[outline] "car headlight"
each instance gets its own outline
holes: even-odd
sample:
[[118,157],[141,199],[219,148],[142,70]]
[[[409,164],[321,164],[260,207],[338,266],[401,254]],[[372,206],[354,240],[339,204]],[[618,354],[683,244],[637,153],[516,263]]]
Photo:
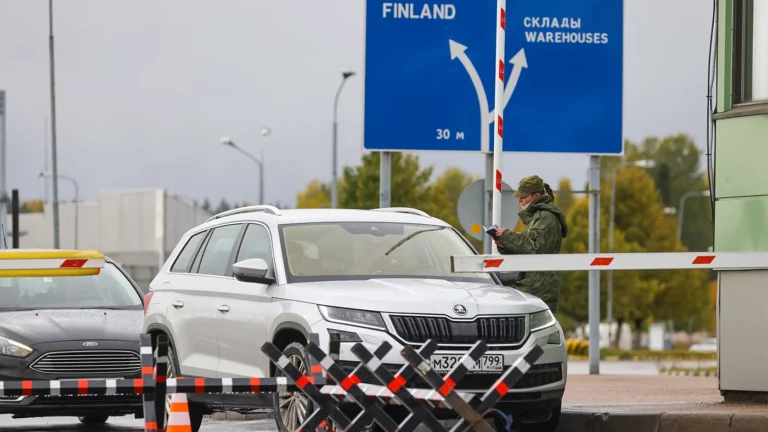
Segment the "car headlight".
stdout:
[[529,322],[530,332],[534,332],[551,326],[556,323],[556,319],[549,309],[543,311],[531,314],[529,318]]
[[35,350],[25,345],[10,339],[0,336],[0,355],[22,358],[29,356]]
[[358,326],[371,327],[381,329],[386,329],[384,321],[380,313],[374,312],[350,309],[325,306],[319,306],[320,313],[327,321],[336,322]]

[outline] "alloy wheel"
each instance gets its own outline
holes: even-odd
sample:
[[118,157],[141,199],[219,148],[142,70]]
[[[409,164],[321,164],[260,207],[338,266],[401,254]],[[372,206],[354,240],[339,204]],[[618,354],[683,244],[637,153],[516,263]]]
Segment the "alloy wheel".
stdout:
[[[307,416],[309,403],[307,398],[302,392],[284,392],[279,394],[279,409],[281,418],[284,425],[288,430],[297,430]],[[302,374],[306,374],[306,366],[302,357],[297,354],[293,354],[288,357],[289,362],[299,370]]]

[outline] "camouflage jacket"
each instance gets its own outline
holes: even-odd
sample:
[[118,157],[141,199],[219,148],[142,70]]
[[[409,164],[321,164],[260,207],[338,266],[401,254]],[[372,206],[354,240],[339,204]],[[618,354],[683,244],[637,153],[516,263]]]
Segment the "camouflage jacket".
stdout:
[[[505,230],[496,243],[500,254],[556,254],[560,252],[562,241],[566,236],[568,230],[565,215],[555,206],[551,197],[546,194],[534,200],[525,210],[518,213],[525,227],[519,234],[510,229]],[[516,284],[515,288],[540,298],[548,305],[553,312],[557,310],[560,288],[560,275],[556,272],[523,272]]]

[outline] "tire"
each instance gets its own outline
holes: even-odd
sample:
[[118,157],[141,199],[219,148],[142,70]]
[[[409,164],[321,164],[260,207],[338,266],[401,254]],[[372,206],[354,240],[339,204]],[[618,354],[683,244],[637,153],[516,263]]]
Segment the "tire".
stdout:
[[80,422],[85,425],[100,425],[106,423],[109,417],[108,415],[100,414],[93,414],[79,417]]
[[[273,407],[276,425],[280,432],[292,432],[296,431],[306,418],[313,412],[315,408],[312,402],[302,392],[285,392],[273,394]],[[293,365],[303,373],[307,373],[309,363],[309,357],[302,344],[294,342],[288,345],[283,351],[283,353]],[[275,373],[275,377],[282,377],[286,375],[281,370],[277,369]]]
[[[202,407],[188,400],[190,423],[192,432],[198,432],[201,427],[202,421],[204,416]],[[179,369],[178,362],[175,353],[171,344],[169,342],[168,351],[168,365],[166,374],[167,378],[173,378],[177,376],[177,372]],[[166,402],[165,416],[163,424],[166,429],[168,425],[169,409],[170,407],[171,395],[166,395]],[[155,350],[155,357],[157,360],[157,353]]]

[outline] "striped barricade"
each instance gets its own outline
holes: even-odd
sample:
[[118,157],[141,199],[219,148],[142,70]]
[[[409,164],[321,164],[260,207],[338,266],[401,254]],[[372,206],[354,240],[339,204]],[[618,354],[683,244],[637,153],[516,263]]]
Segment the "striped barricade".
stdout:
[[[462,418],[461,424],[476,430],[493,430],[484,418],[498,401],[543,353],[537,345],[517,361],[481,399],[474,394],[454,391],[456,384],[488,348],[479,340],[453,370],[443,377],[431,368],[425,359],[435,352],[438,344],[428,340],[418,351],[408,346],[400,352],[407,362],[394,375],[381,363],[393,347],[385,342],[372,353],[358,342],[351,349],[361,362],[349,375],[334,361],[338,358],[339,344],[332,341],[330,354],[320,349],[318,334],[312,334],[306,348],[310,358],[309,375],[304,375],[290,363],[281,350],[271,343],[264,344],[261,349],[286,377],[218,378],[168,378],[168,337],[157,336],[154,351],[151,335],[145,334],[140,337],[141,379],[88,379],[0,381],[0,396],[142,395],[145,432],[162,432],[173,428],[173,423],[166,425],[166,397],[190,394],[260,393],[302,392],[310,398],[315,408],[298,430],[309,432],[332,425],[346,431],[364,430],[374,421],[384,430],[408,432],[423,424],[433,431],[446,432],[445,428],[432,413],[433,408],[452,409]],[[388,405],[402,405],[411,413],[399,424],[389,416],[384,408]],[[340,409],[341,403],[355,403],[362,409],[352,421]],[[419,374],[433,389],[406,388],[408,380]],[[358,374],[366,368],[381,384],[361,383]]]
[[[304,379],[301,374],[273,344],[267,342],[261,349],[278,368],[298,383],[296,387],[310,398],[316,407],[314,411],[297,430],[309,432],[325,424],[328,416],[335,426],[345,431],[359,431],[365,429],[373,421],[386,431],[412,431],[422,424],[437,432],[448,432],[431,412],[431,408],[449,408],[458,413],[462,420],[451,430],[496,431],[484,418],[493,411],[496,404],[543,354],[543,350],[537,345],[526,352],[514,363],[480,399],[469,393],[455,391],[456,384],[481,357],[487,349],[487,345],[480,340],[467,352],[457,366],[443,377],[430,367],[426,359],[436,350],[437,344],[430,339],[418,351],[407,346],[400,352],[407,362],[394,376],[380,361],[393,347],[384,341],[373,354],[361,343],[354,344],[351,351],[362,363],[348,375],[334,362],[333,353],[327,355],[314,343],[308,343],[307,348],[308,355],[319,363],[336,383],[319,389]],[[411,413],[399,424],[391,418],[383,408],[386,403],[405,406]],[[351,420],[337,408],[340,402],[356,403],[362,409],[355,419]],[[432,390],[406,388],[408,381],[416,373],[432,386]],[[360,368],[367,368],[382,385],[362,384],[357,376]]]

